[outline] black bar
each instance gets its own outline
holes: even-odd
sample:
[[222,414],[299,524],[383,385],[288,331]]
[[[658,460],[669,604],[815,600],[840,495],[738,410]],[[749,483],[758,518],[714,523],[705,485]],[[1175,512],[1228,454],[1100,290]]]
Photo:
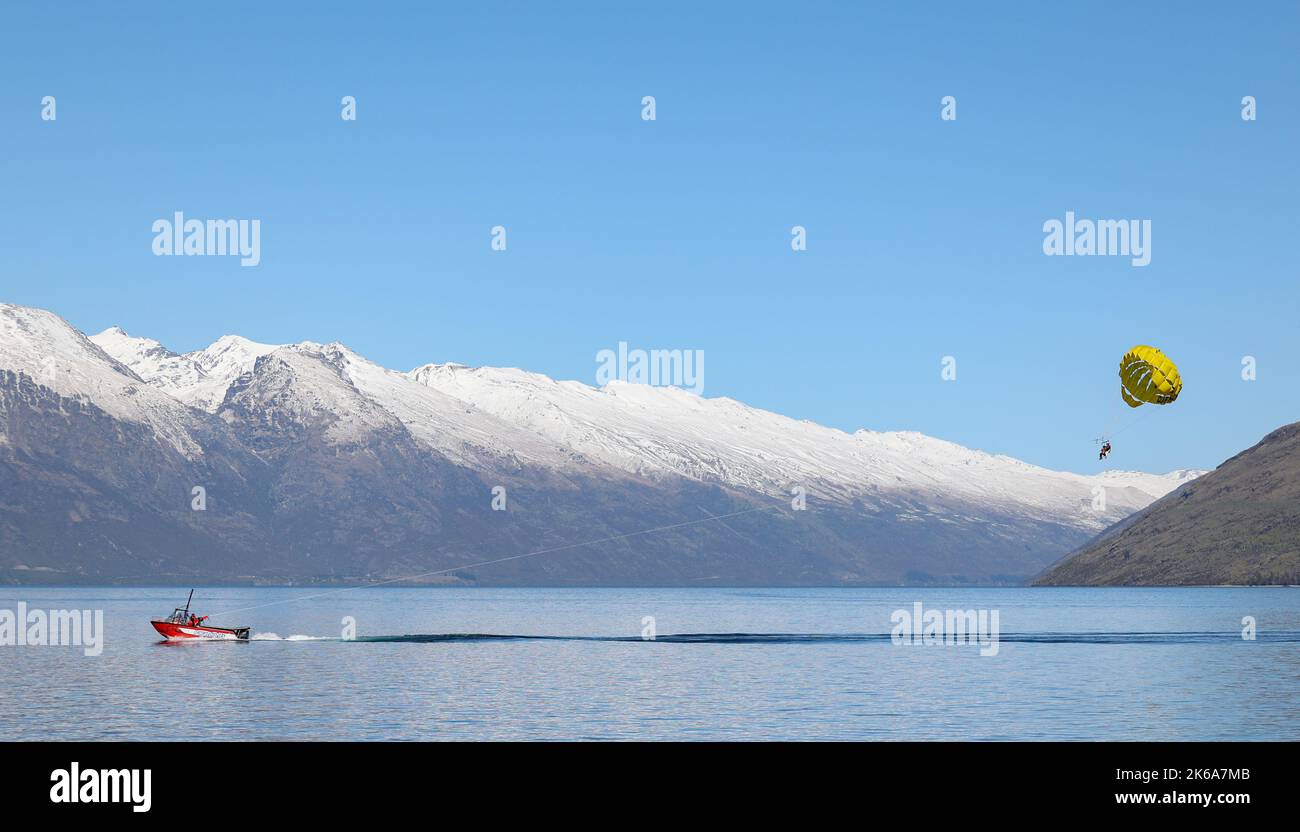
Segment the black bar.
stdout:
[[[479,806],[495,815],[504,803],[521,809],[566,806],[563,816],[584,815],[597,800],[632,800],[640,811],[703,799],[739,809],[841,805],[861,818],[880,817],[883,810],[903,810],[920,822],[952,812],[965,817],[1042,818],[1042,809],[1053,806],[1059,820],[1082,816],[1184,818],[1193,809],[1209,820],[1233,820],[1257,808],[1273,812],[1296,805],[1291,745],[1262,743],[976,744],[545,744],[225,743],[179,744],[7,743],[0,748],[4,809],[31,811],[48,818],[107,816],[185,820],[199,812],[205,829],[218,819],[289,820],[310,809],[444,811],[453,806]],[[135,812],[128,801],[111,804],[52,803],[53,773],[61,769],[70,775],[75,762],[78,772],[129,769],[150,770],[149,812]],[[1209,794],[1213,801],[1206,807],[1186,796]]]

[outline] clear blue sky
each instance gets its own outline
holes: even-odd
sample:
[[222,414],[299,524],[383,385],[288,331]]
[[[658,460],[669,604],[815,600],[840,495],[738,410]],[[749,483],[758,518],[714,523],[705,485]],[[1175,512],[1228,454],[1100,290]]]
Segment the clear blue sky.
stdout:
[[[404,370],[429,360],[512,366],[593,382],[596,351],[617,345],[705,350],[705,392],[843,428],[912,429],[1056,468],[1096,471],[1093,442],[1116,412],[1118,357],[1133,343],[1158,344],[1181,364],[1187,384],[1181,399],[1118,433],[1113,466],[1151,470],[1214,465],[1300,414],[1297,236],[1300,128],[1300,3],[955,3],[313,4],[301,15],[256,4],[8,4],[0,31],[0,299],[54,310],[88,333],[116,324],[185,352],[232,331],[261,341],[340,340],[384,365]],[[179,209],[196,218],[260,218],[262,265],[243,269],[234,258],[153,257],[151,224]],[[1041,223],[1070,209],[1087,218],[1151,218],[1153,263],[1133,269],[1126,258],[1043,256]],[[790,226],[808,228],[809,251],[790,251]],[[1240,381],[1241,356],[1257,357],[1259,381]],[[507,226],[509,251],[491,251],[489,229]],[[357,122],[338,118],[342,95],[357,96]],[[958,97],[958,121],[939,120],[942,96]],[[957,357],[958,381],[940,381],[941,356]],[[57,122],[39,120],[43,95],[57,96]],[[642,95],[657,97],[658,121],[640,120]],[[1242,96],[1258,98],[1258,121],[1240,119]]]

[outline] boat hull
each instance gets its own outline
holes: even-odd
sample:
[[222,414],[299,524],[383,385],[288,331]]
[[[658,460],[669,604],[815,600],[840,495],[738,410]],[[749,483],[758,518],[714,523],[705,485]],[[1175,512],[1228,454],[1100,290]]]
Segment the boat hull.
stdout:
[[222,628],[203,626],[194,626],[158,620],[153,620],[150,624],[165,638],[171,640],[189,640],[196,639],[219,640],[249,640],[250,628],[245,627],[237,628]]

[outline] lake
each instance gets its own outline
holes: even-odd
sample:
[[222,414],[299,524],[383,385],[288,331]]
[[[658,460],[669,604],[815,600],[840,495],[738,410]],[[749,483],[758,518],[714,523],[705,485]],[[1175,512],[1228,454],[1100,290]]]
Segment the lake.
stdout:
[[[1300,588],[1168,588],[1164,589],[944,588],[794,589],[198,588],[193,607],[220,625],[251,625],[250,642],[162,643],[148,622],[184,604],[188,588],[0,588],[0,608],[103,610],[104,642],[99,656],[75,646],[0,646],[0,740],[1013,740],[1300,740]],[[893,643],[896,610],[912,615],[918,602],[927,610],[984,610],[998,625],[995,651],[978,644]],[[1256,638],[1241,638],[1246,616],[1255,619]],[[342,640],[346,619],[355,622],[355,640]]]

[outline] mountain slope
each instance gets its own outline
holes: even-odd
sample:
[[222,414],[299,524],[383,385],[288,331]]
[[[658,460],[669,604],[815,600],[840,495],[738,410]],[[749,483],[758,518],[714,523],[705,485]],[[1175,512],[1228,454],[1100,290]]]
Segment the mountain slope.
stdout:
[[[742,585],[1019,583],[1114,522],[1197,474],[1111,472],[1093,477],[1053,471],[913,433],[844,432],[758,410],[729,399],[707,399],[679,390],[613,382],[601,389],[517,370],[429,364],[405,374],[379,367],[340,344],[269,345],[227,335],[205,349],[182,355],[113,327],[89,340],[52,313],[0,305],[0,581],[130,581],[142,571],[158,581],[336,582],[411,577],[505,584]],[[190,493],[198,485],[209,495],[206,510],[191,509]],[[795,510],[791,492],[806,490],[807,510]],[[1106,492],[1105,511],[1093,509],[1098,490]]]
[[193,487],[200,486],[217,495],[257,493],[265,467],[217,419],[152,388],[57,316],[40,310],[0,305],[0,573],[17,580],[77,581],[111,575],[158,581],[220,561],[224,571],[245,575],[257,567],[266,548],[255,500],[216,499],[203,511],[193,511]]
[[[793,486],[804,486],[812,499],[844,505],[864,504],[886,512],[900,496],[913,505],[951,511],[974,504],[1031,520],[1060,523],[1085,531],[1097,532],[1200,473],[1180,470],[1162,476],[1123,471],[1089,476],[1047,470],[1007,457],[988,454],[913,432],[880,433],[862,430],[852,434],[753,408],[728,398],[706,399],[679,389],[613,382],[600,389],[519,370],[444,364],[419,367],[409,377],[609,466],[647,477],[676,475],[774,496],[788,496]],[[1106,510],[1092,510],[1094,487],[1106,488]]]
[[1180,487],[1138,515],[1048,570],[1036,583],[1044,585],[1155,585],[1300,584],[1300,421],[1275,430],[1255,446],[1224,462],[1214,471]]

